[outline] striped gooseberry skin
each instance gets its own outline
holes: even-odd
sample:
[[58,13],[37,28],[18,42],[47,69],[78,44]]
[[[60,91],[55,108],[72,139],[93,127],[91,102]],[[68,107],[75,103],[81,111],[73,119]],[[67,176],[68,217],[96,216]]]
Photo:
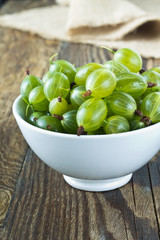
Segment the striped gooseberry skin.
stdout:
[[28,122],[33,125],[36,126],[36,122],[40,117],[45,115],[45,113],[43,112],[34,112],[31,114],[30,115],[28,119]]
[[39,111],[48,111],[48,108],[49,102],[45,96],[43,88],[43,86],[38,86],[34,88],[30,91],[28,98],[29,102],[29,103],[32,107],[34,110]]
[[85,86],[87,91],[91,91],[91,96],[93,96],[95,98],[103,98],[110,95],[112,93],[116,86],[117,80],[115,74],[110,71],[111,70],[105,69],[100,69],[93,71],[88,77],[86,81],[86,85]]
[[151,70],[156,72],[160,74],[160,67],[154,67],[149,70]]
[[73,111],[69,111],[64,114],[63,115],[63,120],[62,118],[61,123],[66,133],[72,134],[76,134],[77,133],[77,129],[78,127],[76,119],[77,111],[78,110],[71,110]]
[[50,65],[49,72],[53,73],[56,72],[60,72],[65,74],[68,78],[70,83],[72,83],[74,80],[76,72],[76,67],[75,69],[74,65],[69,62],[65,60],[61,59],[62,60],[57,60],[55,61]]
[[30,91],[34,88],[38,86],[42,86],[43,84],[43,82],[39,78],[32,75],[29,75],[25,77],[22,82],[20,87],[20,91],[23,98],[28,102],[28,98]]
[[141,110],[143,113],[143,115],[149,117],[152,123],[155,123],[160,122],[160,92],[155,92],[148,94],[143,100],[141,106]]
[[120,74],[121,73],[126,72],[124,73],[130,72],[128,68],[126,66],[119,62],[114,60],[110,60],[105,63],[104,64],[105,67],[109,70],[113,72],[116,76]]
[[83,127],[85,131],[90,132],[96,131],[97,130],[102,126],[103,122],[107,115],[107,107],[104,101],[105,100],[92,98],[86,101],[80,106],[78,110],[76,120],[77,118],[77,123],[79,127],[81,126]]
[[63,132],[63,128],[60,121],[56,118],[55,118],[51,116],[46,115],[42,116],[39,118],[38,119],[36,122],[36,126],[43,129],[56,132]]
[[119,115],[124,117],[128,119],[132,117],[133,116],[136,109],[137,109],[137,105],[136,102],[132,96],[126,93],[125,93],[118,91],[114,91],[111,95],[106,98],[106,102],[107,106],[110,110],[111,113],[112,111],[112,115]]
[[[160,91],[160,74],[158,72],[151,70],[147,70],[149,71],[144,71],[146,72],[142,73],[142,76],[146,82],[146,83],[150,83],[153,84],[153,86],[152,87],[148,87],[144,93],[143,96],[145,96],[149,94],[150,93]],[[155,84],[155,87],[154,85]]]
[[138,98],[145,92],[147,88],[147,84],[143,77],[141,75],[134,73],[129,72],[127,73],[123,73],[118,75],[117,77],[117,81],[116,90],[119,91],[130,94],[133,98],[137,99]]
[[48,71],[48,72],[43,75],[42,80],[42,81],[44,85],[46,81],[52,77],[54,73]]
[[51,114],[52,115],[54,114],[62,116],[60,115],[63,115],[66,111],[67,113],[68,108],[68,104],[66,100],[63,98],[59,97],[57,98],[53,98],[49,104],[49,111]]
[[108,134],[112,134],[126,132],[130,130],[130,126],[128,121],[127,119],[123,117],[118,115],[113,115],[115,116],[112,116],[104,120],[103,128],[105,133]]
[[75,76],[75,80],[74,80],[77,85],[81,86],[85,86],[86,80],[87,78],[90,74],[91,73],[95,70],[97,69],[101,69],[105,68],[105,66],[101,64],[92,62],[87,64],[86,64],[81,67],[77,70],[77,72]]
[[90,96],[85,97],[81,96],[86,92],[86,90],[84,86],[78,86],[76,87],[71,90],[70,97],[71,104],[77,109],[78,109],[81,104],[88,99],[92,97]]
[[114,60],[119,62],[125,65],[130,71],[135,73],[139,72],[142,68],[142,59],[138,52],[135,51],[131,49],[127,48],[122,48],[120,49],[114,53]]
[[137,115],[134,115],[129,121],[130,126],[130,130],[135,130],[146,127],[146,125],[144,121],[141,121],[142,117]]
[[44,85],[44,93],[47,99],[50,101],[54,98],[61,96],[61,97],[66,98],[70,90],[70,84],[68,79],[66,75],[62,73],[59,72],[55,72],[52,77],[47,80]]

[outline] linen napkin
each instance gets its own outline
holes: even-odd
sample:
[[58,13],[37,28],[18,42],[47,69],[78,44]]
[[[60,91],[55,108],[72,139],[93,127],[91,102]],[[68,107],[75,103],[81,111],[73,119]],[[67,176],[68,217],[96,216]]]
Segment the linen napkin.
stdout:
[[43,37],[49,39],[57,39],[75,42],[94,44],[98,46],[103,45],[113,48],[129,47],[135,49],[144,57],[160,58],[160,0],[147,0],[143,1],[133,0],[87,0],[57,0],[58,4],[53,6],[33,9],[24,11],[17,13],[0,16],[0,25],[11,27],[25,31],[27,31],[38,34]]

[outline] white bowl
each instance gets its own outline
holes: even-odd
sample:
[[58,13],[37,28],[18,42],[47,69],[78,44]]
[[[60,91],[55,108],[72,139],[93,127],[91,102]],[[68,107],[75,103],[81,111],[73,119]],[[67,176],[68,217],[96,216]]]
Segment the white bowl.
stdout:
[[52,168],[61,173],[62,173],[67,183],[76,188],[89,191],[105,191],[114,189],[124,185],[130,180],[133,173],[144,165],[157,153],[160,148],[160,123],[138,130],[118,134],[104,135],[96,135],[80,136],[69,134],[57,133],[41,129],[30,124],[25,121],[25,104],[20,95],[13,103],[13,113],[19,127],[26,141],[39,158]]

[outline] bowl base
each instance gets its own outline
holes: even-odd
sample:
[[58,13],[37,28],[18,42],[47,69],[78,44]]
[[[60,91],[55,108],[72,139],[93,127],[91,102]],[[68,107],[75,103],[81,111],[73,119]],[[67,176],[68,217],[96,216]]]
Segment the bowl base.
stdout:
[[66,182],[73,187],[82,190],[96,192],[107,191],[115,189],[120,187],[128,183],[130,180],[132,176],[132,172],[131,174],[123,176],[123,177],[111,179],[103,180],[87,180],[75,178],[64,175],[63,176]]

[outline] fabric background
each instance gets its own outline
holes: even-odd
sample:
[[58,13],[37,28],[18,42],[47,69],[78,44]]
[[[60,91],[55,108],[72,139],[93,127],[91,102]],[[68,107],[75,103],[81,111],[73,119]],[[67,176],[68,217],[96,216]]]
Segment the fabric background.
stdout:
[[57,39],[75,42],[94,44],[98,46],[103,45],[113,48],[129,47],[135,49],[144,57],[160,58],[160,0],[147,0],[143,1],[133,0],[88,0],[57,0],[57,5],[46,7],[28,10],[17,13],[0,16],[0,25],[15,28],[20,30],[38,34],[43,37],[49,39]]

